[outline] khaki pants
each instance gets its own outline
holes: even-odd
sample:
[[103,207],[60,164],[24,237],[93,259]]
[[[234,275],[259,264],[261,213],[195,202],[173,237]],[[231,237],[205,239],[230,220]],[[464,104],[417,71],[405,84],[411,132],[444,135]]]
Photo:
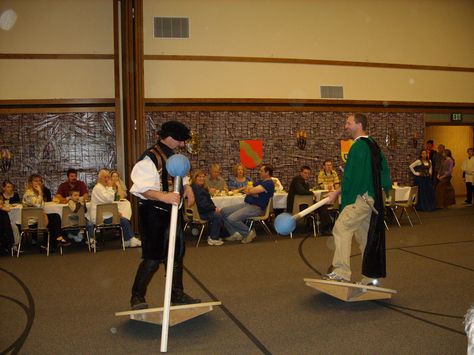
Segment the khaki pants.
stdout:
[[337,219],[333,229],[333,233],[335,244],[335,251],[333,261],[333,272],[347,280],[351,279],[350,259],[352,242],[352,238],[354,235],[363,255],[367,241],[367,238],[372,210],[368,203],[373,206],[374,200],[366,192],[364,195],[368,202],[358,196],[354,204],[347,205],[342,211]]

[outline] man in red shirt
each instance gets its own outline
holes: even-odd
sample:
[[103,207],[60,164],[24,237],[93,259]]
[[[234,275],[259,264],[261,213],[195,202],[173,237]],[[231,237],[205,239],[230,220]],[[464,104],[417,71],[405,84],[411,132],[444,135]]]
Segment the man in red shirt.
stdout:
[[60,203],[67,203],[70,195],[70,190],[78,190],[80,193],[81,198],[82,196],[83,201],[87,201],[89,199],[89,195],[87,187],[85,183],[77,179],[77,170],[70,168],[67,172],[67,181],[63,182],[58,188],[57,194],[56,194],[55,198],[59,199]]

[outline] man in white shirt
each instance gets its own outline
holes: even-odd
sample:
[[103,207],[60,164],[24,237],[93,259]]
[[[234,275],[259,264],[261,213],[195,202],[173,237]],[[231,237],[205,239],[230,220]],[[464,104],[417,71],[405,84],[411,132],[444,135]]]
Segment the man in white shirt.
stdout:
[[[145,298],[147,287],[159,267],[160,263],[166,263],[168,248],[169,227],[172,205],[179,205],[181,198],[180,194],[173,192],[173,183],[166,169],[166,160],[174,153],[174,149],[184,146],[185,141],[190,138],[189,129],[182,123],[175,121],[168,121],[163,124],[159,133],[159,140],[154,146],[146,150],[134,167],[131,173],[131,178],[133,185],[130,192],[139,198],[139,211],[142,242],[142,261],[138,268],[132,288],[131,306],[133,310],[148,308]],[[185,248],[183,231],[178,222],[176,241],[171,300],[172,305],[200,303],[200,299],[194,299],[185,293],[182,280],[183,268],[183,260]],[[183,195],[187,197],[189,205],[194,204],[194,196],[190,186],[184,186]]]
[[[115,196],[115,191],[113,188],[114,182],[110,178],[110,171],[103,169],[98,172],[98,182],[92,190],[92,194],[89,212],[89,220],[96,224],[96,212],[98,204],[110,203],[114,202]],[[141,242],[138,238],[134,237],[133,229],[129,220],[121,216],[120,217],[120,224],[124,233],[125,247],[141,247]]]
[[465,203],[472,205],[473,201],[474,187],[473,188],[474,178],[474,148],[467,148],[468,157],[464,161],[462,165],[463,176],[465,181],[467,193]]

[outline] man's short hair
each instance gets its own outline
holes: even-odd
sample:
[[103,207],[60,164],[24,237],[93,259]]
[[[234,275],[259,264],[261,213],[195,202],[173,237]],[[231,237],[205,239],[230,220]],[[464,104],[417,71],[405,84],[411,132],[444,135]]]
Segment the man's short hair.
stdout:
[[433,145],[434,143],[434,141],[433,140],[429,140],[428,139],[427,144],[429,144]]
[[305,170],[310,170],[311,172],[311,168],[307,165],[303,165],[302,167],[301,165],[300,172],[303,172]]
[[271,178],[273,175],[273,167],[271,165],[263,164],[262,165],[262,166],[265,172],[267,172]]
[[324,159],[323,166],[328,162],[331,162],[332,164],[332,160],[330,159],[326,159],[325,161]]
[[67,170],[67,176],[68,176],[72,173],[77,175],[77,170],[73,168],[71,168]]
[[362,125],[362,129],[365,131],[367,128],[367,121],[368,123],[367,116],[365,115],[360,113],[356,113],[355,115],[354,113],[354,120],[356,123],[360,123]]

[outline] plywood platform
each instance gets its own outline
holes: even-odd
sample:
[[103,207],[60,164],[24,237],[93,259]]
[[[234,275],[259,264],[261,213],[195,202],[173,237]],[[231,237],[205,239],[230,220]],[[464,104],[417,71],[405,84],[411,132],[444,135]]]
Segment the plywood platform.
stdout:
[[324,293],[328,294],[341,300],[348,302],[362,301],[384,299],[390,299],[392,295],[397,293],[396,290],[372,286],[361,285],[352,283],[342,282],[318,279],[304,279],[306,285]]
[[[209,302],[203,303],[172,306],[170,308],[170,319],[169,324],[172,326],[183,322],[209,312],[213,310],[213,306],[217,306],[223,304],[218,301],[216,302]],[[120,312],[116,312],[114,316],[130,316],[130,319],[140,321],[162,325],[163,307],[158,308],[151,308],[139,310],[133,310]]]

